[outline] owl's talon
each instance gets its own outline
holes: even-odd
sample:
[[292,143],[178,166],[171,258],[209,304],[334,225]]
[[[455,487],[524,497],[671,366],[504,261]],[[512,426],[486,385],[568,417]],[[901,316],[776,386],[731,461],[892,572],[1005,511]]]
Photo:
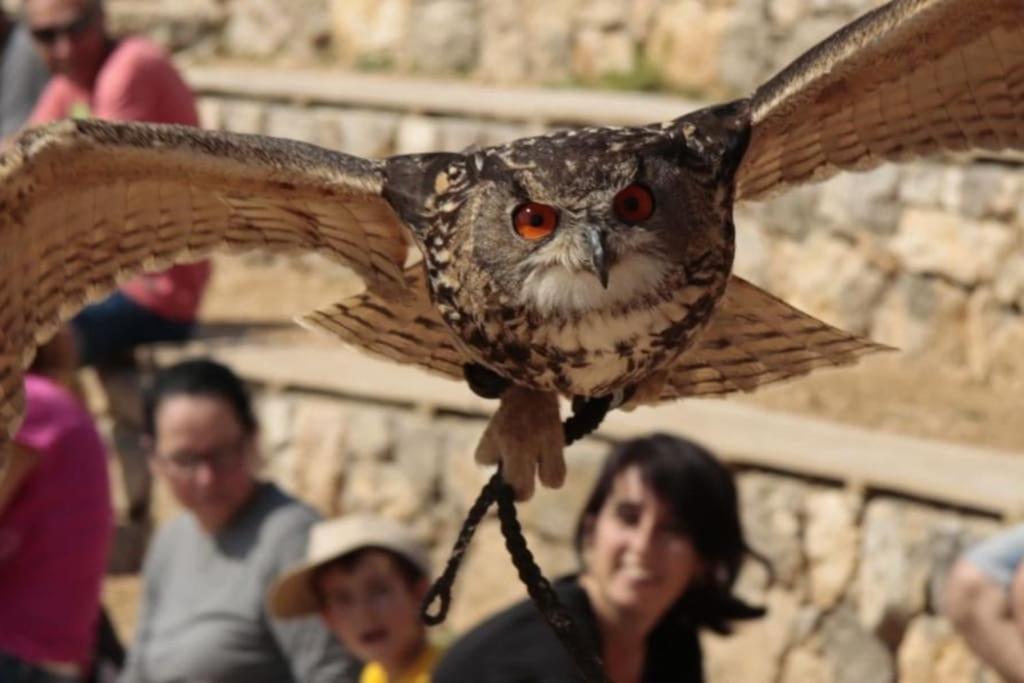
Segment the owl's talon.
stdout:
[[468,363],[463,365],[463,374],[471,390],[481,398],[492,399],[500,398],[512,383],[510,380],[477,363]]
[[527,500],[533,496],[536,478],[545,486],[558,488],[565,480],[564,442],[557,395],[550,392],[541,392],[517,386],[512,386],[501,395],[500,405],[486,428],[477,448],[475,458],[477,462],[488,465],[501,463],[503,477],[515,492],[517,500]]

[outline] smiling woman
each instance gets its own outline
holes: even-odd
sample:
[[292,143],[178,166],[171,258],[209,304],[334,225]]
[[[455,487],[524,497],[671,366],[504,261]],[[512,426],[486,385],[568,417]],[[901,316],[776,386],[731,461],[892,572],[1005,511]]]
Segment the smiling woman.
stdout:
[[[663,434],[622,443],[607,461],[577,524],[576,544],[583,571],[555,583],[555,589],[588,640],[601,656],[608,678],[615,683],[692,682],[704,681],[698,630],[704,628],[727,634],[733,621],[760,617],[765,611],[746,604],[732,593],[741,564],[751,552],[746,544],[739,519],[737,493],[732,474],[707,451],[693,443]],[[580,680],[571,660],[531,603],[525,602],[491,618],[456,642],[434,673],[437,683],[453,683],[465,681],[563,683]]]

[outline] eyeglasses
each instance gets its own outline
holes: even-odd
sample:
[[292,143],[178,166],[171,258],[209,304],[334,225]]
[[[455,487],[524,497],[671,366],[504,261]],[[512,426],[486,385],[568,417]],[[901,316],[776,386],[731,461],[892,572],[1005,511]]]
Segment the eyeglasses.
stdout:
[[157,455],[158,459],[169,466],[172,471],[182,475],[191,476],[205,464],[214,472],[222,472],[228,469],[239,461],[245,450],[247,441],[244,437],[236,443],[212,450],[205,454],[175,453],[167,455]]
[[97,13],[95,4],[91,3],[89,7],[78,17],[62,25],[30,28],[30,32],[34,40],[44,45],[51,45],[57,41],[60,36],[66,36],[72,39],[80,34],[93,23]]

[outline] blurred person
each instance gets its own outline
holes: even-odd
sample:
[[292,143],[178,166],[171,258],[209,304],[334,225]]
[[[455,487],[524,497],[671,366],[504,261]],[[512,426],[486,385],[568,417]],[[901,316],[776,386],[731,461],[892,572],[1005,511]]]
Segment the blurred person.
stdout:
[[347,650],[366,663],[359,679],[360,683],[429,683],[431,672],[440,651],[429,643],[420,615],[420,606],[429,587],[429,560],[427,550],[406,527],[393,521],[378,517],[355,515],[318,523],[312,530],[307,560],[282,576],[269,593],[271,614],[285,619],[317,613]]
[[49,77],[49,71],[33,45],[30,35],[22,24],[13,21],[0,9],[0,145],[24,126]]
[[[703,660],[697,632],[702,628],[728,634],[732,621],[760,617],[765,610],[747,605],[733,594],[733,587],[745,556],[752,553],[745,542],[739,517],[737,489],[731,473],[704,449],[693,443],[666,435],[655,435],[622,443],[607,460],[577,524],[575,543],[583,571],[554,583],[555,590],[589,644],[600,656],[609,679],[615,683],[686,683],[703,680]],[[532,603],[527,600],[485,621],[454,643],[433,673],[437,683],[471,682],[476,683],[569,683],[580,678],[567,652]]]
[[[118,121],[136,121],[197,126],[199,122],[194,96],[166,54],[156,44],[137,36],[114,38],[108,31],[102,0],[23,0],[23,22],[53,75],[29,119],[32,126],[70,117],[90,117]],[[81,364],[97,366],[113,422],[112,440],[121,464],[127,518],[148,526],[152,483],[144,454],[138,450],[141,433],[140,395],[132,351],[138,346],[151,343],[187,341],[194,334],[200,304],[212,270],[208,260],[141,275],[126,282],[105,299],[83,308],[72,320],[76,353]]]
[[258,426],[246,388],[230,369],[209,359],[188,360],[159,371],[147,396],[144,413],[152,469],[185,511],[159,529],[144,561],[142,598],[136,637],[121,681],[156,683],[176,681],[343,683],[356,680],[358,667],[317,618],[282,621],[269,616],[265,600],[271,580],[304,557],[309,528],[318,520],[315,512],[274,485],[255,478],[258,461]]
[[[141,37],[114,38],[108,33],[102,0],[23,0],[24,21],[41,55],[54,75],[41,96],[31,116],[31,126],[71,117],[92,117],[109,120],[181,124],[195,126],[199,124],[194,96],[166,54],[156,45]],[[106,300],[85,308],[73,319],[77,351],[83,364],[100,364],[117,360],[136,345],[153,342],[186,340],[192,335],[201,298],[211,272],[208,261],[178,266],[162,272],[143,275],[128,282]]]
[[974,653],[1008,682],[1024,683],[1024,561],[1024,524],[1004,531],[972,547],[959,558],[952,570],[946,584],[944,611]]
[[90,415],[63,383],[70,369],[67,364],[70,336],[66,328],[39,350],[25,377],[26,416],[13,441],[15,448],[0,473],[0,680],[6,683],[81,681],[91,666],[100,616],[100,598],[102,582],[114,531],[105,448]]

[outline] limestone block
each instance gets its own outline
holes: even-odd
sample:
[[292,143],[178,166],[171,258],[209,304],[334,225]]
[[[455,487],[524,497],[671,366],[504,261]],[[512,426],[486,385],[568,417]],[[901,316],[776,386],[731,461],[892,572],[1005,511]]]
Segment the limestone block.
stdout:
[[528,0],[526,14],[522,19],[525,30],[522,36],[524,41],[521,59],[525,60],[526,74],[531,81],[546,84],[559,84],[569,81],[572,75],[572,50],[577,28],[577,15],[581,7],[585,7],[587,0]]
[[264,132],[264,123],[266,119],[266,108],[264,104],[255,101],[237,100],[225,102],[222,115],[222,125],[226,130],[249,134],[260,134]]
[[485,81],[497,83],[513,83],[525,80],[530,73],[529,45],[527,23],[523,18],[528,15],[532,3],[527,0],[508,0],[504,2],[492,2],[482,3],[480,19],[481,30],[479,64],[475,75]]
[[803,501],[808,491],[807,486],[792,479],[760,473],[744,473],[739,476],[738,484],[741,504],[741,517],[746,538],[751,546],[767,558],[772,565],[778,586],[795,588],[801,581],[804,562],[800,540],[802,525]]
[[901,169],[895,165],[886,165],[866,173],[842,173],[821,185],[819,211],[825,223],[834,231],[855,237],[861,235],[866,231],[880,235],[890,235],[896,232],[900,217],[900,207],[897,201]]
[[260,442],[262,450],[266,454],[275,453],[288,444],[291,438],[295,404],[293,398],[281,393],[274,393],[265,391],[255,396],[254,402],[260,426]]
[[962,358],[964,342],[961,327],[966,312],[967,296],[964,290],[943,280],[914,275],[901,275],[887,290],[877,306],[870,336],[878,341],[891,345],[905,352],[920,352],[926,350],[930,353],[958,359]]
[[572,70],[574,76],[584,81],[594,81],[606,74],[626,74],[636,69],[636,47],[627,29],[623,27],[612,30],[604,30],[593,27],[584,27],[577,33],[571,56]]
[[775,294],[782,296],[791,304],[834,325],[855,332],[864,333],[870,328],[872,313],[886,286],[886,275],[872,262],[868,250],[821,232],[814,232],[801,242],[784,241],[777,245],[773,256],[769,278],[770,288]]
[[901,644],[897,656],[900,683],[996,683],[999,679],[972,654],[964,642],[953,630],[948,621],[943,618],[931,616],[920,616],[911,623]]
[[412,0],[328,0],[327,5],[335,52],[344,64],[359,67],[383,67],[393,63],[403,52],[410,26]]
[[223,100],[211,97],[199,97],[197,105],[200,127],[213,130],[217,130],[223,128]]
[[393,458],[400,468],[405,473],[414,481],[420,482],[426,498],[432,501],[434,497],[434,490],[442,474],[444,455],[447,445],[444,429],[440,427],[432,416],[420,414],[404,415],[396,421],[396,428],[393,436],[395,443]]
[[440,143],[440,132],[435,118],[418,115],[406,115],[401,118],[397,129],[395,154],[414,154],[435,151]]
[[1016,207],[1024,191],[1019,174],[1008,171],[1006,167],[992,164],[973,164],[962,167],[961,203],[960,210],[963,215],[977,219],[1011,220],[1016,212]]
[[756,218],[756,213],[748,211],[749,204],[744,204],[737,208],[735,220],[742,233],[742,239],[737,240],[734,262],[734,272],[738,275],[759,286],[770,289],[769,269],[772,256],[773,242],[768,236],[761,224]]
[[315,118],[308,109],[286,105],[272,105],[268,108],[267,115],[265,133],[270,136],[315,143],[318,139],[318,132]]
[[344,444],[348,429],[346,409],[340,402],[307,398],[296,403],[294,415],[292,439],[279,464],[274,478],[300,498],[312,505],[327,517],[338,513],[337,500],[347,468]]
[[[803,240],[821,223],[819,208],[821,188],[816,186],[806,186],[794,189],[766,203],[748,205],[759,210],[764,226],[770,236]],[[749,206],[743,203],[739,206]]]
[[936,273],[968,286],[991,281],[1013,249],[1015,235],[1003,225],[995,222],[967,220],[943,211],[911,208],[904,211],[897,234],[889,243],[890,248],[907,271],[914,273]]
[[568,547],[572,546],[578,517],[584,506],[609,450],[608,445],[593,439],[586,439],[566,449],[566,458],[569,475],[561,489],[550,489],[538,485],[534,498],[519,506],[519,516],[524,526],[552,541],[564,543]]
[[960,203],[959,198],[962,182],[962,171],[958,168],[945,164],[920,162],[907,165],[901,169],[902,176],[898,189],[899,200],[901,204],[908,204],[930,208],[945,208],[955,212]]
[[814,605],[827,609],[841,601],[848,588],[857,566],[859,532],[857,524],[861,501],[856,494],[837,490],[815,490],[806,497],[806,526],[804,539],[807,562],[809,597]]
[[402,66],[418,73],[431,74],[447,74],[468,73],[477,64],[479,29],[478,3],[473,0],[418,0],[412,4],[411,25],[415,29],[407,32],[403,53],[404,58]]
[[1010,256],[997,273],[993,287],[993,292],[1000,303],[1024,309],[1024,254],[1017,251]]
[[367,158],[380,157],[395,153],[395,141],[400,115],[388,112],[379,112],[368,110],[344,110],[336,113],[341,130],[341,139],[340,150],[346,153]]
[[393,459],[394,445],[393,434],[397,417],[393,411],[369,408],[349,409],[346,418],[346,430],[344,444],[346,461],[381,462]]
[[821,630],[822,652],[831,674],[829,679],[839,683],[884,683],[895,681],[895,668],[893,658],[887,647],[860,624],[856,615],[849,607],[843,606],[833,611],[825,618]]
[[792,645],[799,611],[798,597],[787,591],[772,590],[764,604],[769,611],[764,618],[747,622],[737,622],[735,632],[728,636],[719,636],[709,632],[702,633],[702,646],[704,653],[707,679],[713,681],[742,681],[746,683],[773,683],[778,680],[782,669],[783,657]]
[[813,0],[768,0],[767,7],[768,15],[773,24],[782,29],[790,29],[813,10]]
[[579,24],[601,29],[613,29],[621,27],[627,23],[630,16],[628,4],[619,0],[587,0],[581,3],[577,12],[576,18]]
[[226,26],[224,38],[226,50],[234,56],[262,59],[272,58],[297,63],[308,62],[327,48],[331,41],[327,9],[323,0],[241,0],[233,3]]
[[326,148],[340,151],[343,143],[343,132],[339,118],[337,114],[337,109],[329,107],[314,107],[307,110],[312,120],[313,143]]
[[833,683],[835,679],[820,653],[808,646],[801,646],[789,652],[785,658],[780,678],[778,683]]
[[460,152],[475,146],[479,146],[482,139],[485,124],[480,120],[444,117],[437,120],[438,134],[439,141],[437,151],[443,151]]
[[766,30],[763,9],[763,0],[737,0],[734,9],[729,15],[722,39],[722,44],[727,47],[720,54],[719,72],[724,90],[733,94],[745,96],[774,72],[773,64],[769,54],[774,47],[771,32]]
[[861,557],[857,581],[857,611],[861,623],[885,642],[896,645],[913,617],[926,610],[929,581],[935,568],[934,543],[939,525],[950,521],[949,514],[919,505],[883,498],[868,503],[861,531]]
[[648,60],[658,68],[667,85],[689,92],[713,93],[719,90],[719,56],[723,48],[722,41],[729,18],[729,10],[694,0],[678,0],[658,7],[643,49]]
[[382,515],[405,523],[426,522],[431,518],[428,500],[429,482],[416,481],[399,466],[394,464],[357,461],[345,469],[343,488],[337,503],[339,513],[361,512]]

